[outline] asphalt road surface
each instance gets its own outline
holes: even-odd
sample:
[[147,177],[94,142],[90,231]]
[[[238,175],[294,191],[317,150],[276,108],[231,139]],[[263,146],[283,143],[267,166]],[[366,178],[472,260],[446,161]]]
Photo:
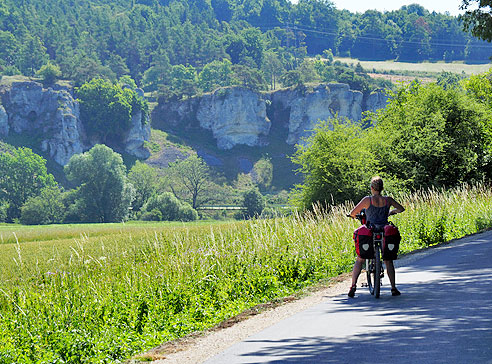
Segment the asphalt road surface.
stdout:
[[400,266],[397,270],[397,282],[402,295],[398,297],[391,297],[389,281],[384,280],[380,298],[376,299],[370,295],[367,288],[358,287],[355,298],[349,299],[346,294],[327,299],[320,304],[276,324],[231,347],[222,353],[206,361],[207,364],[288,363],[302,364],[307,363],[410,363],[415,364],[438,363],[481,363],[492,364],[492,230],[398,261]]

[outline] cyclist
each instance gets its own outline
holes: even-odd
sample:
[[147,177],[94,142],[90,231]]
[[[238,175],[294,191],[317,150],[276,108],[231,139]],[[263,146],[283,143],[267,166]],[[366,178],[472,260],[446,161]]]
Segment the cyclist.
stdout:
[[[392,197],[381,196],[381,192],[383,191],[383,181],[378,175],[372,178],[370,187],[371,189],[371,196],[367,196],[362,199],[349,214],[353,218],[365,208],[367,220],[373,224],[383,226],[388,224],[388,216],[403,212],[405,208],[397,202]],[[348,296],[352,298],[355,294],[357,281],[363,266],[364,260],[358,256],[354,265],[352,275],[352,284],[348,293]],[[392,260],[385,260],[384,262],[386,266],[387,274],[391,284],[391,292],[393,296],[397,296],[401,294],[396,287],[395,276],[395,269]],[[394,209],[390,210],[392,206]]]

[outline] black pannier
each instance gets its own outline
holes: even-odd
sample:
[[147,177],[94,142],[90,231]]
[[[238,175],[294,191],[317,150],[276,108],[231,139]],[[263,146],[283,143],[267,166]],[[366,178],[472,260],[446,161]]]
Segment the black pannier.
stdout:
[[383,253],[383,260],[396,260],[398,252],[401,239],[401,236],[397,227],[391,224],[389,224],[384,227]]
[[372,229],[371,229],[364,225],[363,225],[354,231],[353,237],[356,249],[356,252],[358,256],[364,259],[370,259],[374,258],[374,249],[372,233]]

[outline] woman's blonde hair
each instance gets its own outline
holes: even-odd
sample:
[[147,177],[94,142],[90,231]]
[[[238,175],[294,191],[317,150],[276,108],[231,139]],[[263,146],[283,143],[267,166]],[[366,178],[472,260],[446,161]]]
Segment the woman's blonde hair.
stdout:
[[377,176],[376,176],[371,179],[371,185],[370,185],[375,191],[382,192],[384,187],[383,186],[383,181],[381,177]]

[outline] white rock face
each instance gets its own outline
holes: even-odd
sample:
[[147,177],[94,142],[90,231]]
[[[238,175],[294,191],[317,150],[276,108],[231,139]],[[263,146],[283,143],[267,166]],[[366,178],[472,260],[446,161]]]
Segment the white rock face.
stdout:
[[228,88],[220,89],[211,94],[192,98],[182,101],[169,101],[161,104],[153,111],[153,126],[164,129],[187,130],[199,128],[210,130],[217,142],[218,147],[222,149],[229,149],[237,145],[260,146],[267,144],[272,126],[277,126],[276,130],[282,129],[287,131],[286,143],[293,144],[302,142],[302,138],[310,136],[316,124],[321,120],[327,120],[335,116],[346,117],[356,122],[361,120],[363,111],[369,110],[374,111],[386,105],[387,96],[380,93],[374,93],[365,97],[362,92],[350,90],[348,85],[331,83],[319,85],[313,89],[303,88],[287,89],[266,93],[259,93],[243,88]]
[[375,112],[380,109],[385,107],[387,102],[388,102],[388,96],[378,92],[373,92],[367,97],[366,104],[366,108],[364,108],[368,111]]
[[[80,117],[79,104],[74,98],[69,88],[57,85],[46,89],[39,83],[30,81],[14,82],[11,86],[4,85],[0,86],[0,98],[4,107],[0,106],[0,135],[5,136],[12,132],[20,134],[24,133],[41,137],[39,147],[58,163],[62,165],[67,164],[70,158],[75,154],[81,153],[94,145],[94,141],[87,139]],[[134,114],[132,121],[132,125],[124,141],[123,148],[129,153],[141,158],[149,157],[149,152],[143,148],[144,141],[150,139],[150,123],[142,123],[142,112]]]
[[347,84],[322,84],[316,87],[312,90],[305,90],[304,94],[299,94],[299,90],[295,95],[286,95],[277,97],[277,102],[283,103],[283,107],[290,106],[290,115],[288,125],[289,132],[286,142],[289,144],[295,144],[301,141],[305,137],[311,135],[317,123],[322,120],[327,120],[336,116],[342,117],[346,117],[354,121],[360,121],[363,108],[363,96],[362,92],[350,90]]
[[143,116],[141,110],[132,116],[131,127],[124,140],[125,150],[128,153],[142,159],[148,158],[150,156],[150,152],[147,149],[143,148],[144,142],[149,140],[151,132],[150,125],[150,121],[142,121]]
[[8,116],[3,106],[1,104],[0,107],[0,136],[7,136],[9,131]]
[[14,82],[10,88],[4,88],[0,89],[0,95],[8,117],[9,132],[35,134],[42,138],[40,148],[58,163],[62,165],[66,164],[72,155],[83,152],[85,146],[81,142],[83,133],[79,119],[79,107],[67,88],[60,87],[43,89],[42,85],[36,82],[28,81],[24,82]]
[[266,104],[265,100],[261,98],[259,94],[250,90],[241,88],[229,88],[225,89],[220,89],[213,93],[202,97],[198,106],[196,117],[201,127],[212,131],[213,135],[217,140],[218,147],[222,149],[230,149],[234,146],[240,144],[251,146],[261,145],[263,143],[260,137],[268,135],[271,125],[266,115]]

